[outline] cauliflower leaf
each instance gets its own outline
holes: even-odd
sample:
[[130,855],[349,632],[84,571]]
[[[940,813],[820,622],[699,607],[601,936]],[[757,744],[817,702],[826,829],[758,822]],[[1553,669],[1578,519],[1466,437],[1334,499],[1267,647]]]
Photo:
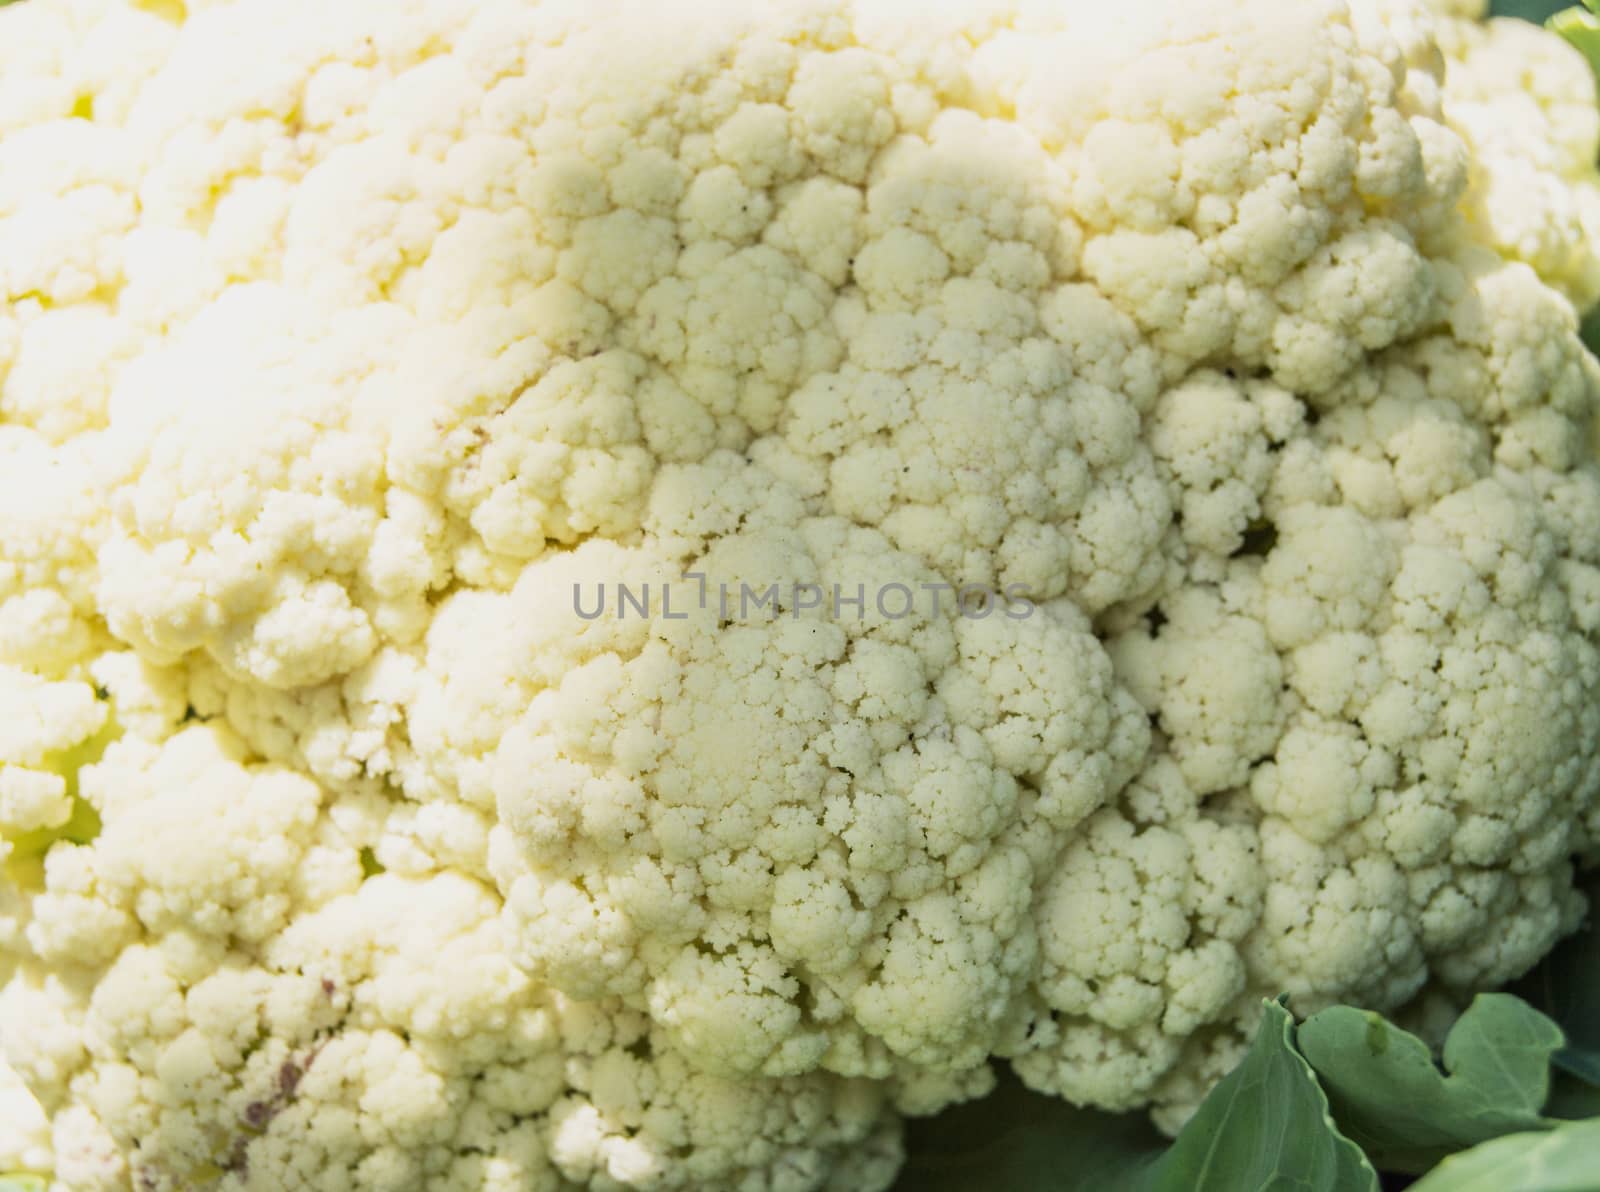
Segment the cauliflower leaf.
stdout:
[[1376,1014],[1343,1005],[1314,1015],[1297,1032],[1300,1049],[1316,1071],[1344,1130],[1383,1168],[1408,1172],[1424,1172],[1448,1154],[1504,1134],[1549,1126],[1541,1112],[1550,1088],[1550,1061],[1565,1042],[1560,1027],[1520,999],[1508,994],[1480,994],[1451,1030],[1443,1046],[1442,1072],[1425,1042]]
[[1449,1158],[1413,1186],[1411,1192],[1592,1192],[1598,1186],[1596,1173],[1600,1168],[1600,1118],[1588,1121],[1567,1124],[1553,1131],[1511,1134]]
[[1294,1019],[1281,1002],[1264,1002],[1263,1015],[1252,1046],[1243,1061],[1212,1092],[1166,1154],[1135,1184],[1140,1192],[1224,1192],[1244,1188],[1294,1187],[1309,1192],[1378,1192],[1377,1174],[1359,1148],[1341,1132],[1311,1066],[1296,1048]]

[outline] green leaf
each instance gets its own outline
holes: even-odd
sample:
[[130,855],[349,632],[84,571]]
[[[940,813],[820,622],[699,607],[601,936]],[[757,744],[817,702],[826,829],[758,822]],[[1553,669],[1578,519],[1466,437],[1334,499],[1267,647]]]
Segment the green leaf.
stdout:
[[1493,0],[1490,9],[1492,15],[1516,17],[1536,23],[1543,22],[1554,13],[1572,4],[1574,0]]
[[1311,1017],[1297,1032],[1298,1045],[1325,1088],[1337,1122],[1380,1168],[1413,1173],[1426,1171],[1447,1155],[1503,1134],[1544,1128],[1552,1123],[1541,1114],[1549,1093],[1551,1059],[1565,1043],[1558,1025],[1519,998],[1506,994],[1480,994],[1453,1027],[1444,1043],[1442,1072],[1426,1043],[1374,1013],[1340,1005]]
[[1413,1186],[1410,1192],[1600,1192],[1600,1119],[1566,1124],[1552,1131],[1508,1135],[1449,1158]]
[[1140,1192],[1290,1192],[1378,1192],[1378,1177],[1359,1149],[1339,1132],[1311,1067],[1296,1048],[1294,1020],[1280,1002],[1266,1002],[1258,1032],[1246,1057],[1210,1094],[1167,1153],[1133,1185]]
[[1101,1192],[1127,1188],[1133,1175],[1157,1159],[1168,1144],[1143,1114],[1116,1115],[1081,1108],[1026,1090],[1016,1078],[1006,1073],[989,1097],[947,1110],[933,1118],[907,1123],[908,1160],[895,1187],[898,1192],[969,1192],[978,1187],[999,1192]]
[[[48,1181],[46,1177],[28,1173],[9,1173],[0,1175],[0,1192],[46,1192]],[[0,0],[1,4],[10,0]]]

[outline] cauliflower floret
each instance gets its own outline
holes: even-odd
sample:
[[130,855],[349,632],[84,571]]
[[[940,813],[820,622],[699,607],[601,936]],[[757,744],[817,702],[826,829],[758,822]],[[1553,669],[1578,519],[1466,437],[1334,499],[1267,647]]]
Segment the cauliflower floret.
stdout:
[[6,548],[0,552],[0,664],[24,668],[55,678],[67,677],[107,644],[94,603],[96,546],[105,518],[105,494],[96,445],[79,441],[57,446],[0,414],[0,540]]
[[1596,107],[1594,75],[1580,54],[1564,41],[1516,20],[1496,20],[1483,24],[1455,20],[1441,25],[1440,44],[1449,59],[1442,95],[1444,115],[1468,148],[1469,182],[1465,209],[1471,234],[1510,259],[1526,262],[1550,285],[1584,308],[1600,299],[1600,259],[1594,247],[1600,227],[1600,187],[1593,177],[1593,163],[1600,148],[1600,110]]
[[0,1167],[8,1171],[49,1171],[53,1166],[50,1147],[50,1123],[39,1104],[20,1077],[8,1065],[0,1064],[0,1121],[5,1125],[0,1137]]
[[[950,593],[937,613],[923,587],[936,579],[875,534],[825,518],[701,539],[688,517],[756,527],[793,499],[772,476],[723,457],[684,473],[649,522],[658,541],[694,543],[691,558],[586,547],[548,568],[534,566],[505,600],[444,609],[430,639],[430,672],[461,676],[479,690],[528,690],[499,713],[458,695],[452,683],[418,706],[417,739],[498,740],[480,780],[476,758],[461,758],[463,790],[485,781],[499,818],[490,857],[518,928],[522,963],[573,996],[636,995],[703,1061],[734,1072],[806,1070],[828,1054],[837,1070],[883,1075],[892,1056],[955,1068],[979,1065],[1005,1024],[1037,948],[1028,909],[1057,843],[1138,765],[1145,735],[1135,705],[1111,689],[1111,664],[1076,611],[1054,605],[1029,618],[964,618]],[[668,619],[593,621],[582,634],[536,612],[546,601],[593,602],[577,578],[601,573],[681,605]],[[802,584],[841,602],[851,578],[873,594],[900,583],[894,609],[867,595],[858,616],[805,602]],[[774,607],[758,611],[750,603],[767,578],[779,587]],[[682,573],[707,575],[704,609],[694,582],[671,584]],[[806,1025],[796,1004],[803,993],[817,1005]]]
[[[106,826],[91,843],[51,852],[20,972],[6,988],[6,1050],[53,1114],[56,1172],[79,1188],[189,1188],[198,1179],[220,1189],[451,1186],[521,1189],[604,1179],[651,1188],[736,1186],[743,1170],[793,1162],[815,1184],[856,1171],[863,1187],[883,1186],[898,1162],[898,1138],[886,1088],[822,1074],[736,1087],[688,1066],[646,1018],[614,1004],[571,1004],[536,985],[504,952],[496,892],[463,874],[368,876],[316,787],[295,774],[240,764],[231,737],[209,726],[187,728],[161,746],[114,745],[84,780]],[[73,979],[62,983],[49,970],[83,942],[71,955]],[[692,1163],[673,1162],[681,1147],[692,1147]],[[207,841],[235,851],[221,859]]]

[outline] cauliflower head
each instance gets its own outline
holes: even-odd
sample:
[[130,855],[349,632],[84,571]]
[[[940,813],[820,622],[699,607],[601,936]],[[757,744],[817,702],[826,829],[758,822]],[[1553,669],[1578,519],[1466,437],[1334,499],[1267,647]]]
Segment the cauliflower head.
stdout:
[[0,1051],[34,1100],[0,1154],[73,1190],[874,1189],[894,1179],[900,1118],[985,1092],[997,1057],[1040,1091],[1177,1125],[1241,1052],[1262,995],[1382,1009],[1458,999],[1521,974],[1582,917],[1572,866],[1600,846],[1600,367],[1578,340],[1579,316],[1600,299],[1600,122],[1589,68],[1555,37],[1440,0],[1216,0],[702,3],[25,0],[0,16]]

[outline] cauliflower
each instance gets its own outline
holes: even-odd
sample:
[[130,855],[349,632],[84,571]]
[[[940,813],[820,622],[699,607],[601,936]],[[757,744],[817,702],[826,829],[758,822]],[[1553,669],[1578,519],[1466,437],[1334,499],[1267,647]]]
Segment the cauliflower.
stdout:
[[0,1159],[51,1170],[62,1190],[879,1189],[895,1177],[899,1119],[986,1092],[997,1057],[1041,1091],[1178,1125],[1242,1050],[1262,995],[1382,1009],[1460,998],[1522,974],[1582,917],[1572,866],[1600,842],[1600,367],[1578,340],[1579,316],[1600,298],[1600,120],[1588,68],[1556,38],[1441,0],[1138,0],[1114,6],[1020,0],[632,3],[26,0],[0,17],[0,1050],[46,1116],[0,1139]]

